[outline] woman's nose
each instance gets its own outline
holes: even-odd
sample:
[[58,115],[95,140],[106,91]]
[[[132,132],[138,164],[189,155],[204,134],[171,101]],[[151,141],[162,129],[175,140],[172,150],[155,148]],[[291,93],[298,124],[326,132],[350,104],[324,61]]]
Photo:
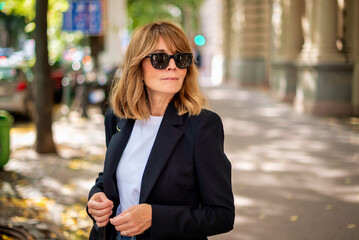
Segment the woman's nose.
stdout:
[[175,70],[177,67],[173,58],[171,58],[167,67],[168,70]]

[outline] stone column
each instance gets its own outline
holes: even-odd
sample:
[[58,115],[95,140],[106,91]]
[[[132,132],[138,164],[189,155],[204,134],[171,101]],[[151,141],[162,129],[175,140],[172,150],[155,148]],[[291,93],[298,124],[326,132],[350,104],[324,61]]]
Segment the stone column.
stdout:
[[[231,36],[231,25],[232,20],[230,14],[228,14],[231,10],[232,4],[232,0],[223,0],[223,13],[224,13],[222,18],[223,34],[223,47],[224,67],[224,78],[226,82],[228,82],[230,78],[229,79],[230,68],[229,68],[231,56],[233,52],[233,49],[238,49],[233,43]],[[237,42],[239,41],[234,41]]]
[[353,19],[351,31],[353,32],[352,37],[353,35],[353,54],[352,54],[354,62],[354,68],[352,84],[353,83],[352,91],[352,95],[353,111],[355,116],[359,116],[359,1],[355,0],[351,0],[350,8],[348,8]]
[[303,50],[297,63],[297,75],[298,81],[296,93],[295,104],[296,109],[302,112],[324,115],[347,115],[352,113],[351,93],[353,65],[347,62],[344,54],[340,53],[336,45],[338,29],[338,5],[337,0],[306,0],[306,14],[303,21],[305,30],[305,42]]
[[269,55],[270,31],[270,1],[266,0],[232,0],[227,14],[229,14],[231,21],[230,32],[229,36],[231,49],[228,60],[227,71],[228,76],[232,83],[243,86],[259,86],[268,84],[268,68],[267,63]]
[[[303,0],[273,0],[273,11],[276,7],[279,15],[272,15],[272,22],[274,26],[274,21],[279,21],[276,23],[280,26],[275,26],[276,30],[274,30],[273,34],[278,40],[273,56],[274,60],[279,61],[291,61],[296,60],[302,48],[303,42],[303,35],[301,25],[301,18],[303,14],[304,4]],[[279,17],[278,20],[273,19],[275,17]]]
[[302,22],[302,26],[304,37],[304,43],[300,58],[303,59],[307,59],[309,58],[312,51],[315,47],[314,37],[315,35],[315,28],[316,22],[314,18],[315,18],[315,13],[314,8],[315,4],[315,0],[310,1],[306,0],[304,0],[305,6],[305,13],[301,20]]
[[316,17],[317,27],[315,35],[315,39],[317,46],[318,51],[314,54],[319,62],[339,62],[345,60],[344,54],[340,54],[336,46],[337,35],[338,17],[338,4],[337,0],[316,0],[316,7],[315,11],[316,13]]
[[308,63],[329,62],[345,62],[345,56],[339,52],[336,46],[338,19],[338,5],[337,0],[308,0],[305,2],[306,6],[306,20],[304,20],[304,28],[307,28],[305,32],[305,42],[302,53],[301,60]]
[[303,42],[303,35],[301,25],[301,19],[304,9],[304,4],[303,0],[274,0],[272,8],[272,21],[273,31],[272,29],[273,43],[271,78],[270,83],[271,87],[271,91],[274,97],[281,101],[293,102],[296,90],[296,68],[294,64],[302,48]]

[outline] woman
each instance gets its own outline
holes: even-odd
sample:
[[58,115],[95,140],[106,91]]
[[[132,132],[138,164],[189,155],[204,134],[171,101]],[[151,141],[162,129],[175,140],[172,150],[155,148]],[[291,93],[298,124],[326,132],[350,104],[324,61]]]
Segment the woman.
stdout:
[[89,239],[149,239],[154,240],[205,239],[211,235],[227,232],[233,228],[234,218],[234,205],[231,184],[231,166],[223,150],[223,142],[224,138],[222,122],[218,115],[202,108],[205,104],[205,99],[197,86],[197,72],[193,62],[193,56],[185,33],[177,26],[168,22],[146,24],[135,32],[126,53],[122,77],[113,87],[111,95],[112,110],[106,112],[105,123],[107,151],[103,170],[89,194],[88,209],[89,216],[95,221]]

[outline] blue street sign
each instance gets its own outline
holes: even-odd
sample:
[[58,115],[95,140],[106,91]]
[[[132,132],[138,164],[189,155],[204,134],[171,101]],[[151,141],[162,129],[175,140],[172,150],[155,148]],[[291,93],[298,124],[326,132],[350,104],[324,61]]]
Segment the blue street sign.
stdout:
[[68,11],[63,14],[63,31],[80,31],[88,35],[98,35],[102,34],[102,8],[100,0],[81,0],[77,1],[69,1],[69,7]]

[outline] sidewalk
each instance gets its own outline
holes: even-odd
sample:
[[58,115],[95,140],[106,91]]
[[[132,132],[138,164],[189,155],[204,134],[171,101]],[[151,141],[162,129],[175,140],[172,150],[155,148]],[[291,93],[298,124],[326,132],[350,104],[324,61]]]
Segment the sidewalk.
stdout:
[[[54,140],[57,146],[58,154],[39,155],[32,150],[35,139],[34,124],[18,124],[11,131],[12,154],[9,162],[0,173],[0,222],[5,223],[10,222],[14,225],[24,226],[25,230],[32,229],[36,239],[88,239],[88,235],[92,222],[88,217],[85,209],[89,190],[98,174],[102,170],[105,153],[105,139],[103,121],[103,116],[98,112],[92,113],[89,120],[82,118],[75,111],[67,117],[62,117],[53,123]],[[43,235],[44,229],[49,229]]]
[[206,93],[212,101],[211,108],[220,114],[224,123],[226,139],[225,144],[226,152],[233,165],[233,187],[235,196],[236,212],[235,230],[227,234],[211,239],[242,240],[359,240],[359,132],[350,131],[348,127],[336,124],[334,120],[305,115],[300,115],[294,112],[291,106],[276,102],[261,92],[226,89],[208,89]]
[[[233,168],[233,188],[235,196],[236,212],[235,229],[229,233],[209,238],[214,240],[359,240],[359,132],[351,130],[348,126],[338,124],[332,118],[322,118],[294,113],[291,106],[274,101],[262,92],[221,87],[219,88],[205,88],[205,93],[210,99],[210,108],[222,117],[226,134],[225,148]],[[0,174],[0,222],[9,222],[34,226],[40,230],[48,229],[46,233],[48,239],[86,239],[91,222],[86,215],[85,209],[88,192],[102,166],[105,153],[103,118],[98,112],[92,112],[88,121],[73,113],[67,118],[61,118],[53,124],[55,142],[58,147],[59,155],[37,155],[31,148],[35,139],[33,125],[19,125],[12,130],[12,151],[11,160]]]

